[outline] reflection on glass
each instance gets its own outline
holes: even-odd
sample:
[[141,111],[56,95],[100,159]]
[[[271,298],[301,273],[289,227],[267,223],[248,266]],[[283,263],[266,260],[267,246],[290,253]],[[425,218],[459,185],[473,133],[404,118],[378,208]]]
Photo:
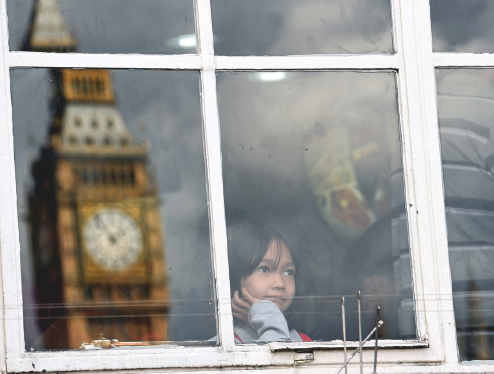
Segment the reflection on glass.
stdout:
[[213,27],[215,38],[215,53],[219,55],[280,55],[323,54],[380,53],[393,53],[391,8],[389,0],[362,0],[350,2],[346,0],[269,0],[211,0]]
[[492,42],[494,35],[494,27],[492,20],[494,17],[494,2],[487,0],[430,0],[431,19],[432,25],[433,47],[433,52],[477,52],[490,53],[494,52],[494,45]]
[[215,335],[215,324],[209,244],[209,230],[203,156],[198,73],[186,72],[20,69],[11,72],[20,239],[24,312],[25,346],[27,350],[54,349],[78,349],[82,343],[101,338],[118,339],[116,346],[155,344],[172,341],[206,340]]
[[[218,74],[218,95],[221,126],[224,183],[231,285],[237,343],[283,339],[304,340],[302,333],[315,340],[342,339],[341,316],[341,295],[347,295],[347,330],[349,339],[358,340],[356,295],[359,290],[363,293],[364,331],[370,331],[375,324],[376,307],[381,306],[385,323],[379,335],[386,339],[415,339],[416,334],[402,168],[401,163],[395,76],[394,72],[223,72]],[[259,332],[259,324],[277,330],[276,334],[263,335],[265,331]]]
[[494,300],[494,209],[494,176],[492,167],[494,163],[494,69],[438,69],[436,73],[438,89],[438,111],[440,130],[449,253],[458,343],[461,360],[492,360],[494,356],[494,311],[492,307]]
[[69,0],[7,0],[9,24],[9,44],[11,50],[59,51],[89,53],[131,53],[154,54],[180,54],[196,52],[196,45],[193,0],[184,1],[168,0],[87,0],[83,1]]

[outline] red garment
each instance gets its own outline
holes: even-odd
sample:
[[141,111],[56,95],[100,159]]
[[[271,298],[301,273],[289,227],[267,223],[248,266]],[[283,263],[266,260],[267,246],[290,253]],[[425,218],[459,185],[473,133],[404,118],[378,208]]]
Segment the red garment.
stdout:
[[[308,336],[305,334],[297,332],[301,338],[302,338],[303,342],[312,342],[312,339]],[[234,333],[234,337],[243,344],[243,342],[236,333],[235,335]]]
[[312,339],[308,336],[307,335],[302,333],[298,333],[301,338],[302,338],[303,342],[312,342]]

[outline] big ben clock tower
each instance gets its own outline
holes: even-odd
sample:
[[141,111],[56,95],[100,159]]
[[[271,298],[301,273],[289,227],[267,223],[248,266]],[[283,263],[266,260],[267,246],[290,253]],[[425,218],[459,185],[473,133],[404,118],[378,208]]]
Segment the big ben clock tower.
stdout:
[[[103,333],[106,337],[123,341],[166,340],[168,290],[166,284],[164,256],[164,234],[159,213],[156,187],[152,185],[147,169],[148,148],[134,139],[117,107],[110,72],[106,70],[78,70],[67,69],[52,72],[54,86],[53,117],[46,143],[33,167],[35,187],[30,197],[30,220],[38,303],[48,305],[40,308],[40,327],[43,333],[37,345],[45,349],[76,349],[85,341],[91,341]],[[71,51],[76,49],[76,42],[68,30],[55,0],[38,0],[35,6],[26,50]]]

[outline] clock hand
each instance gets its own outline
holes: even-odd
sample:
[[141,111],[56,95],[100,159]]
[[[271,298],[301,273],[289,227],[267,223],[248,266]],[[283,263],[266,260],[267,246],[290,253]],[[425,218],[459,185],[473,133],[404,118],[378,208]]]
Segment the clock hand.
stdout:
[[107,217],[106,220],[103,220],[103,224],[104,228],[102,227],[105,231],[114,235],[117,234],[117,235],[123,230],[119,230],[120,226],[121,228],[121,223],[117,220],[116,222],[115,217],[111,217],[113,218],[110,223],[108,220],[110,220],[110,217]]
[[108,240],[109,238],[110,243],[114,245],[115,244],[118,242],[118,238],[113,234],[109,234],[111,235],[108,235]]
[[97,223],[98,227],[106,233],[110,233],[111,231],[109,228],[109,227],[103,218],[99,213],[96,217],[97,217]]

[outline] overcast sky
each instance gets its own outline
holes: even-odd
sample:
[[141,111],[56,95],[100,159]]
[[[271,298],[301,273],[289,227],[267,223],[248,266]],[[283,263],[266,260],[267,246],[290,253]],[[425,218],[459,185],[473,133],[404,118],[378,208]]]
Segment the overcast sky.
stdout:
[[[171,39],[176,36],[194,34],[195,28],[193,1],[157,0],[86,0],[79,2],[72,0],[58,0],[59,7],[69,30],[77,41],[77,48],[79,52],[93,53],[184,53],[195,52],[195,48],[180,48]],[[9,32],[9,42],[11,51],[19,48],[27,34],[34,0],[8,0]]]
[[[211,0],[216,53],[230,55],[257,55],[340,53],[389,53],[393,51],[391,13],[389,0],[248,0]],[[188,45],[179,46],[177,38],[195,33],[194,5],[192,0],[140,0],[137,5],[137,0],[87,0],[80,2],[69,0],[58,0],[62,14],[66,21],[68,28],[77,39],[79,52],[98,53],[194,53],[196,47]],[[494,3],[489,0],[430,0],[434,50],[440,52],[493,52],[492,39],[494,32]],[[9,40],[11,50],[19,49],[26,35],[34,0],[8,0]]]
[[[389,0],[248,0],[215,0],[211,1],[216,53],[230,55],[259,55],[328,53],[389,53],[393,51],[391,14]],[[177,37],[193,34],[195,29],[193,0],[87,0],[80,2],[69,0],[57,0],[70,32],[78,39],[78,52],[105,53],[194,53],[195,47],[178,47]],[[34,0],[8,0],[9,40],[11,51],[20,47],[25,37]]]
[[494,18],[494,2],[487,0],[430,0],[431,11],[433,42],[433,49],[437,52],[494,52],[494,45],[492,41],[494,37],[494,25],[492,21]]

